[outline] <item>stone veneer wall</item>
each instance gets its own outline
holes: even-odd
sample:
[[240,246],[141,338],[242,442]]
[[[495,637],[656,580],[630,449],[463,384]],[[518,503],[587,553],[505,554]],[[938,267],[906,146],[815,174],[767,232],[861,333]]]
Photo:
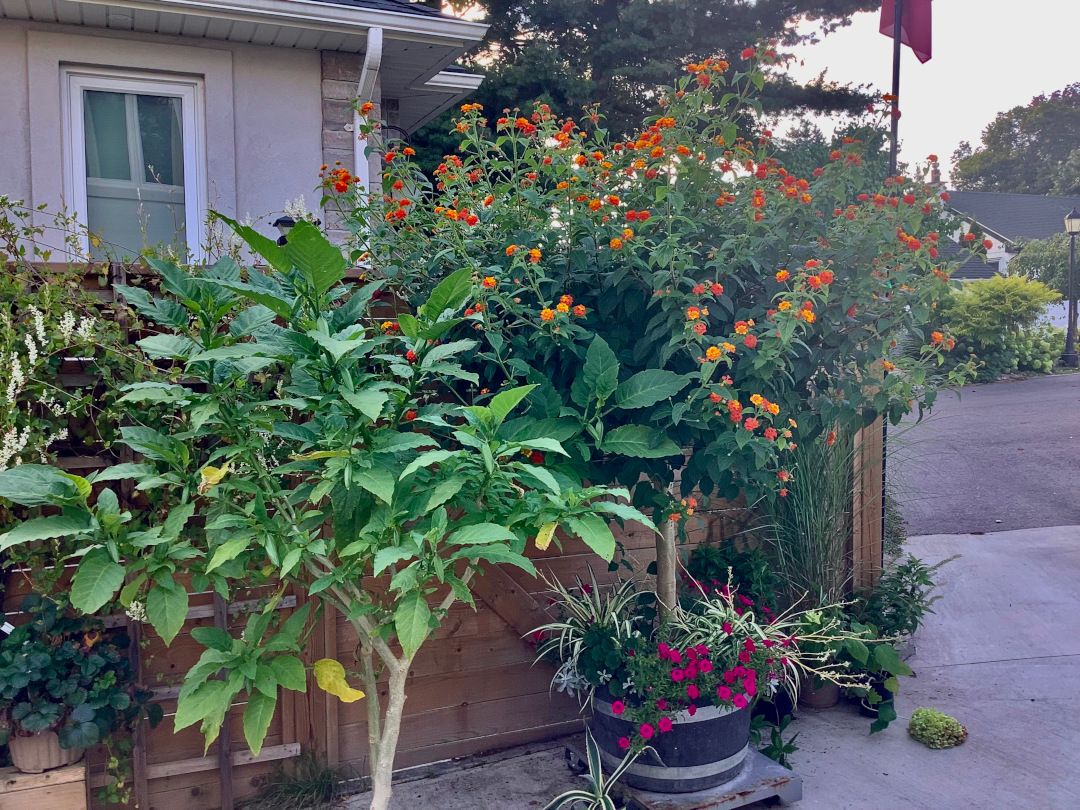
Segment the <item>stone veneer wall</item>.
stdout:
[[[353,140],[356,135],[344,128],[353,121],[350,106],[354,99],[365,55],[322,50],[321,55],[322,121],[322,146],[323,162],[333,168],[338,161],[351,171],[353,166]],[[398,101],[394,99],[382,99],[381,80],[377,80],[372,102],[376,104],[372,117],[396,126],[398,118]],[[327,231],[332,238],[343,239],[346,231],[338,227],[331,214],[324,212]],[[373,152],[369,157],[369,175],[374,186],[382,166],[379,154]]]

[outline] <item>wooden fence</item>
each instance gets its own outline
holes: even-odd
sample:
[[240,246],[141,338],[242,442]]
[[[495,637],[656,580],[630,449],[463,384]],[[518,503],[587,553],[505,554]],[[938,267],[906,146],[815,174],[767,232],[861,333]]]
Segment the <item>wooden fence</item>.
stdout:
[[[490,567],[472,582],[478,610],[457,603],[412,663],[396,767],[407,768],[560,736],[581,728],[582,718],[577,701],[549,689],[553,669],[535,662],[535,647],[528,635],[548,618],[545,576],[567,582],[592,570],[601,585],[617,577],[579,540],[566,540],[559,548],[529,552],[541,577],[533,577],[515,568]],[[258,792],[273,765],[288,762],[306,750],[361,777],[368,772],[365,701],[344,705],[318,688],[310,675],[306,694],[283,690],[262,752],[257,758],[247,749],[242,730],[243,702],[234,703],[218,741],[204,754],[202,736],[194,726],[174,734],[172,720],[182,677],[204,650],[191,636],[192,628],[212,625],[237,634],[261,593],[242,594],[231,604],[210,593],[193,593],[185,625],[168,648],[148,626],[114,615],[108,621],[129,627],[132,660],[143,683],[153,688],[166,716],[156,729],[140,728],[133,757],[135,806],[141,810],[210,810],[227,807]],[[358,640],[345,618],[328,608],[321,614],[305,654],[306,663],[332,656],[351,668]],[[868,581],[880,567],[880,523],[868,518],[857,527],[853,553],[857,584]],[[703,527],[692,530],[686,552],[702,541],[717,542],[734,534],[744,515],[741,509],[728,509],[706,514]],[[635,570],[642,573],[655,558],[654,535],[639,526],[616,534]],[[113,286],[147,270],[114,264],[95,269],[86,285],[106,305],[116,302]],[[70,471],[85,473],[115,460],[82,449],[62,453],[58,463]],[[4,591],[4,611],[15,612],[29,584],[18,571],[10,571]],[[880,496],[880,466],[876,485],[871,471],[857,482],[856,498],[869,501]],[[63,383],[82,387],[93,382],[77,366],[62,369]],[[91,752],[91,784],[103,782],[100,752]],[[287,614],[298,607],[298,595],[289,593],[277,608]],[[863,453],[874,453],[871,440],[863,443]],[[96,280],[102,273],[109,283],[101,287]],[[377,697],[385,703],[385,682]]]

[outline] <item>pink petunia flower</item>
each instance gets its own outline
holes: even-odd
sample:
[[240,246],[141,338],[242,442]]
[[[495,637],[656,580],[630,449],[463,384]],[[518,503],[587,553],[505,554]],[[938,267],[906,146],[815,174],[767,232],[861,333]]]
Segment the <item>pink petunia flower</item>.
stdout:
[[748,704],[746,697],[742,695],[736,695],[733,699],[734,706],[739,709],[745,708]]
[[[647,723],[643,723],[640,727],[639,730],[641,737],[645,739],[650,739],[654,735],[655,731],[653,726]],[[744,704],[745,706],[745,699]]]
[[667,732],[671,731],[672,727],[672,723],[671,719],[666,717],[662,717],[658,722],[658,727],[660,732]]
[[625,704],[621,701],[617,700],[612,703],[612,712],[616,715],[620,715],[624,713],[625,709]]
[[624,736],[619,738],[618,743],[619,747],[624,750],[628,749],[631,743],[629,738]]
[[717,693],[719,698],[725,701],[730,700],[732,696],[732,692],[730,688],[726,686],[721,685],[717,687]]

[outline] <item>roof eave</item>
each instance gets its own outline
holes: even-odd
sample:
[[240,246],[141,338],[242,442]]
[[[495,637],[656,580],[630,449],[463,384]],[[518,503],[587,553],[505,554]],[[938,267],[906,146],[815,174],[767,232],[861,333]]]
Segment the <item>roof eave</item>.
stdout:
[[261,22],[309,29],[359,33],[375,27],[383,28],[388,38],[417,40],[452,41],[464,46],[481,40],[489,27],[485,24],[444,16],[409,14],[351,6],[322,3],[311,0],[77,0],[82,3],[119,8],[164,12],[243,21]]

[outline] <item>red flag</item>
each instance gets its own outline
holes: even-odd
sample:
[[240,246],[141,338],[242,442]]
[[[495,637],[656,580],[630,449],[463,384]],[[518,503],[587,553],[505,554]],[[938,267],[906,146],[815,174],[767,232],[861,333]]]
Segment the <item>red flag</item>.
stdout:
[[[903,0],[901,28],[901,42],[910,47],[921,63],[929,61],[932,55],[932,42],[931,25],[932,19],[931,0]],[[891,38],[894,36],[895,8],[895,0],[883,0],[880,21],[880,33]]]

